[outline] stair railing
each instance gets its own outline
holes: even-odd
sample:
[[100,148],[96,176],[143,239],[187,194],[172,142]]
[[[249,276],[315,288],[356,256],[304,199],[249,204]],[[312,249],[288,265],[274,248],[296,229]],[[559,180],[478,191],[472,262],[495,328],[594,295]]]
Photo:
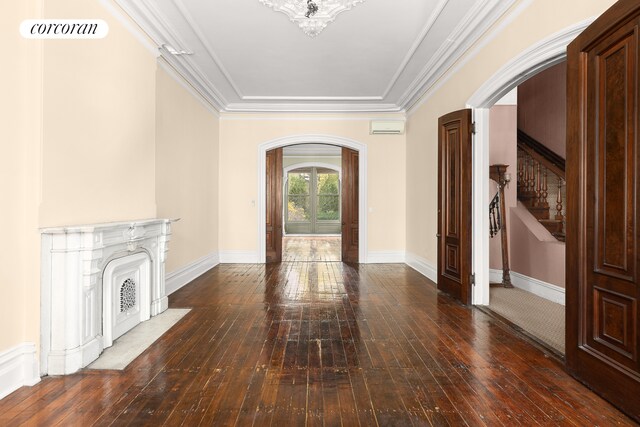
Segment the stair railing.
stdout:
[[[565,160],[561,157],[521,130],[518,130],[518,198],[536,218],[541,224],[547,228],[556,239],[565,241],[565,217],[564,213],[566,197],[565,192]],[[555,208],[555,215],[551,218],[551,207]],[[550,194],[549,187],[558,189]]]

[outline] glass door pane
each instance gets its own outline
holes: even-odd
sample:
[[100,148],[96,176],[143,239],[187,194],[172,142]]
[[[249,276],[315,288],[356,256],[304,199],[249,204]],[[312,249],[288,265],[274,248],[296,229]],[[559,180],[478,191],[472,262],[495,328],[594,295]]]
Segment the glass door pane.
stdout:
[[307,233],[311,233],[312,229],[311,183],[313,170],[296,170],[288,173],[287,180],[286,231],[288,233],[296,233],[300,234]]

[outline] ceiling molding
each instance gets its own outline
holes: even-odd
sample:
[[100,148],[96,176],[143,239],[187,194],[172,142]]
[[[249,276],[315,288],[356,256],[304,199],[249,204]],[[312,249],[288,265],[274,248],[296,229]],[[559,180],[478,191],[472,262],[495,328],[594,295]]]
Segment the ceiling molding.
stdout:
[[[175,9],[181,26],[186,23],[190,28],[189,38],[195,46],[187,46],[160,9],[160,4],[147,0],[114,0],[156,45],[164,61],[190,85],[195,92],[220,113],[377,113],[404,113],[409,107],[413,107],[433,86],[442,80],[456,63],[517,0],[477,0],[433,55],[424,59],[429,59],[404,91],[399,91],[398,82],[404,77],[406,82],[408,69],[415,71],[420,58],[419,52],[438,20],[451,4],[451,0],[440,0],[433,10],[385,89],[383,94],[378,96],[277,96],[243,95],[239,87],[224,66],[182,0],[174,0],[168,3]],[[387,98],[392,91],[401,94],[397,100]],[[208,76],[204,70],[205,66],[196,58],[207,59]],[[198,57],[190,56],[191,48],[198,48]],[[188,53],[175,55],[175,51]],[[175,50],[172,55],[168,46]],[[523,0],[526,4],[532,0]]]
[[411,116],[454,75],[471,60],[477,56],[484,47],[492,41],[526,9],[530,6],[533,0],[523,0],[496,26],[460,60],[452,68],[444,77],[425,91],[420,97],[416,98],[415,102],[407,106],[407,115]]
[[449,36],[448,43],[443,44],[439,50],[425,66],[406,92],[400,98],[397,104],[406,109],[412,105],[434,84],[443,77],[452,65],[461,58],[468,49],[479,40],[489,27],[495,23],[517,0],[486,0],[475,5]]
[[119,22],[141,43],[146,50],[156,58],[160,56],[160,54],[156,46],[150,38],[137,24],[131,17],[122,7],[120,4],[107,0],[99,0],[100,4]]
[[176,6],[187,23],[190,25],[199,41],[203,46],[215,64],[219,69],[229,84],[236,93],[239,98],[244,98],[239,88],[226,69],[206,39],[200,27],[196,23],[192,16],[188,11],[181,0],[173,0]]
[[391,116],[378,115],[366,116],[357,116],[350,114],[347,116],[338,116],[334,114],[322,115],[318,113],[311,116],[299,117],[275,113],[275,115],[267,115],[256,113],[242,114],[244,113],[223,113],[219,116],[221,121],[353,121],[364,121],[368,122],[372,120],[405,120],[407,116],[403,113],[395,113]]
[[420,34],[414,42],[405,58],[391,80],[383,94],[382,97],[386,98],[399,79],[406,69],[406,68],[416,54],[416,52],[439,17],[443,10],[450,0],[440,0],[434,11],[429,18],[422,30]]
[[223,110],[227,102],[223,96],[206,77],[202,76],[190,59],[184,55],[177,56],[170,53],[164,46],[168,45],[177,51],[189,50],[182,40],[170,29],[168,24],[158,16],[158,12],[145,1],[115,0],[120,7],[132,18],[156,45],[161,56],[198,92],[213,106],[219,111]]
[[257,101],[261,100],[268,101],[303,101],[307,102],[314,101],[322,102],[329,101],[374,101],[383,100],[383,98],[378,96],[324,96],[320,97],[312,96],[246,96],[241,99],[249,101]]
[[288,104],[274,103],[234,103],[226,105],[225,112],[248,113],[266,113],[270,112],[279,113],[342,113],[365,112],[396,113],[403,113],[405,110],[394,104],[383,104],[375,103],[349,104],[345,103],[341,104],[321,103],[292,103]]
[[176,82],[183,88],[186,90],[195,98],[210,112],[218,118],[221,117],[218,109],[201,93],[188,81],[167,62],[164,58],[160,58],[157,65],[164,71]]

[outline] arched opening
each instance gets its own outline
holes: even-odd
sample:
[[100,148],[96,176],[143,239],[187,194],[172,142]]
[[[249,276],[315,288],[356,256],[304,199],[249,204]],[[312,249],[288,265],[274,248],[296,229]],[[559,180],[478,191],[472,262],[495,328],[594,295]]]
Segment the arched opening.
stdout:
[[296,145],[322,144],[340,147],[345,147],[358,152],[358,168],[359,172],[358,187],[358,254],[360,263],[367,263],[367,188],[367,146],[357,141],[346,138],[329,135],[297,135],[277,139],[266,142],[260,145],[258,154],[259,168],[259,178],[258,197],[259,201],[258,228],[259,261],[265,263],[266,259],[266,176],[266,155],[269,150]]
[[321,145],[294,146],[283,147],[283,228],[282,261],[322,261],[337,262],[342,260],[341,246],[342,240],[341,182],[342,148],[337,146]]
[[[496,191],[489,178],[489,171],[495,155],[490,155],[490,140],[493,145],[499,138],[495,127],[499,112],[494,106],[504,96],[525,82],[529,83],[533,77],[565,61],[567,45],[588,26],[591,21],[585,21],[562,31],[526,51],[505,66],[489,80],[469,99],[467,106],[473,108],[477,134],[474,141],[473,187],[474,194],[473,243],[472,256],[477,285],[473,290],[473,304],[489,306],[492,295],[490,281],[496,282],[496,270],[490,270],[490,251],[489,232],[492,220],[489,216],[490,199]],[[512,177],[511,188],[514,198],[514,206],[504,213],[510,223],[515,218],[522,219],[523,223],[515,222],[523,230],[527,219],[522,214],[526,209],[519,186],[523,174],[536,171],[538,181],[545,174],[542,193],[546,193],[546,167],[537,160],[524,160],[520,148],[520,131],[516,122],[513,122],[512,160],[498,163],[510,164],[508,171]],[[538,319],[530,310],[510,306],[512,317],[499,313],[557,352],[564,353],[564,308],[560,307],[562,321],[552,321],[553,316],[547,313],[545,319]],[[541,297],[543,302],[557,306],[564,303],[564,264],[562,261],[562,287],[556,287],[517,272],[516,277],[520,283],[513,282],[518,293],[525,289],[527,296]],[[522,249],[522,240],[516,239],[515,245],[511,245],[511,254]],[[518,101],[512,105],[517,117],[522,111]],[[543,201],[538,194],[535,208],[546,204],[546,194]],[[545,218],[535,218],[530,224],[545,229],[536,222]],[[502,281],[502,270],[499,270],[498,281]],[[516,186],[518,190],[517,206],[515,200]],[[524,298],[520,298],[517,304],[524,304]],[[543,311],[542,306],[533,311]],[[564,258],[564,244],[561,254]],[[528,327],[522,324],[528,321]]]

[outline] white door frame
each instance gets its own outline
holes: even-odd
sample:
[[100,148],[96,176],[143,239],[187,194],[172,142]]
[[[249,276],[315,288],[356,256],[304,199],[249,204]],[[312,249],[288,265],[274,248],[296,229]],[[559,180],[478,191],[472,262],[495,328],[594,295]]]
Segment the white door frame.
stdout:
[[274,139],[263,143],[258,146],[258,198],[259,202],[258,223],[258,262],[266,263],[266,152],[276,148],[299,144],[326,144],[350,148],[359,152],[359,263],[366,263],[368,254],[367,243],[367,145],[348,138],[330,135],[303,134]]
[[569,27],[549,37],[526,50],[504,66],[480,87],[467,102],[467,108],[472,108],[476,131],[473,144],[473,178],[472,259],[472,270],[475,274],[475,285],[472,290],[472,305],[489,305],[489,299],[489,195],[489,143],[490,139],[489,128],[490,108],[499,100],[516,86],[540,72],[566,59],[566,48],[596,17],[592,17]]

